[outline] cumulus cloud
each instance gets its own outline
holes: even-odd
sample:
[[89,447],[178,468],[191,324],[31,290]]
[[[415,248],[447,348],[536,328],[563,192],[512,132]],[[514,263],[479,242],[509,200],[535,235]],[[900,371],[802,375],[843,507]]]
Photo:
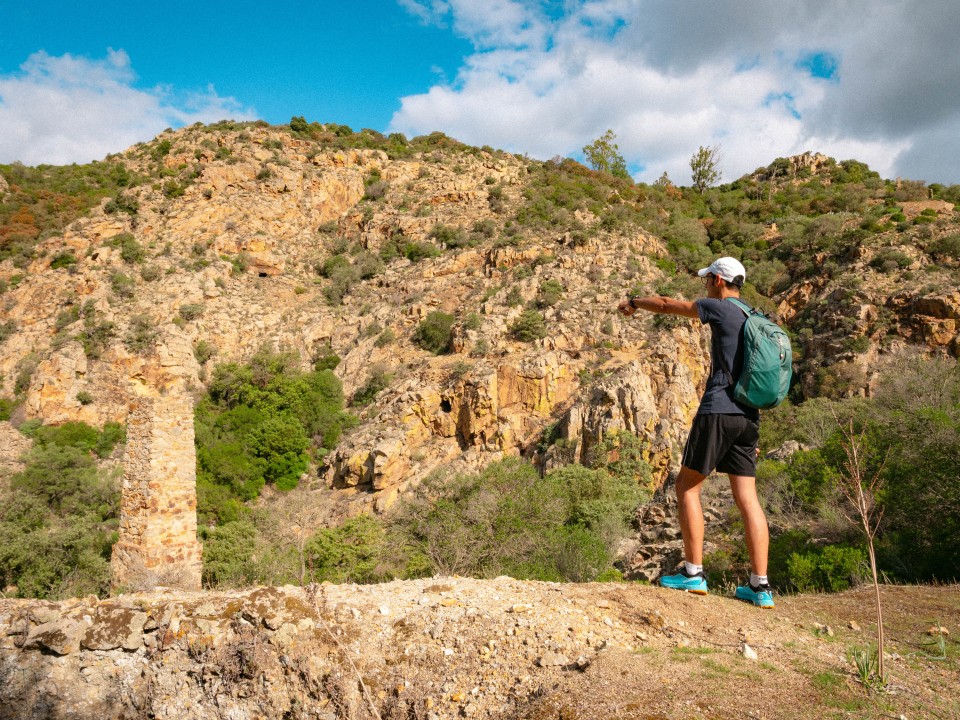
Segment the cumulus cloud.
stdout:
[[848,0],[827,4],[812,0],[784,4],[686,0],[582,0],[564,3],[562,12],[548,13],[543,3],[502,0],[490,5],[491,11],[478,17],[477,4],[453,0],[400,0],[427,22],[442,23],[473,42],[477,52],[466,59],[454,83],[438,84],[421,94],[404,97],[390,127],[412,135],[440,129],[466,142],[493,145],[539,157],[579,154],[579,149],[611,127],[637,178],[651,182],[666,170],[676,182],[689,182],[689,159],[699,145],[722,145],[725,177],[728,181],[780,157],[809,150],[865,161],[886,177],[900,176],[944,182],[960,182],[956,150],[960,133],[960,94],[956,90],[960,56],[952,50],[960,27],[960,6],[953,0],[917,4],[885,0]]
[[163,87],[145,90],[134,87],[136,77],[126,52],[110,50],[104,59],[92,59],[70,55],[51,56],[42,51],[31,55],[16,74],[0,76],[0,162],[20,161],[29,165],[44,163],[63,164],[101,159],[111,152],[150,139],[166,128],[230,118],[239,119],[255,117],[253,111],[242,107],[231,98],[220,97],[211,86],[201,91],[186,93]]

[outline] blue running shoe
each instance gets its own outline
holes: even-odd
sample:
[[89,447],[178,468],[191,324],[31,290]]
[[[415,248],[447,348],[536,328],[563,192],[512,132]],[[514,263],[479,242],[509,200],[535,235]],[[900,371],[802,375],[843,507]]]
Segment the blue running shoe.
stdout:
[[773,592],[771,587],[765,584],[755,588],[749,584],[736,587],[735,598],[749,602],[761,608],[774,608]]
[[685,567],[681,567],[678,573],[672,575],[662,576],[659,581],[660,585],[665,588],[685,591],[693,594],[704,595],[708,594],[708,588],[705,576],[702,572],[692,575],[688,575]]

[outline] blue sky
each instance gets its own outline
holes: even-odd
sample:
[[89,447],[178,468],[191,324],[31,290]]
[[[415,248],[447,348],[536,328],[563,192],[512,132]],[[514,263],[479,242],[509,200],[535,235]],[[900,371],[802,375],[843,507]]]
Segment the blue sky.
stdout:
[[413,135],[441,130],[467,143],[490,145],[544,159],[557,155],[581,157],[581,147],[611,128],[637,180],[653,181],[666,170],[676,182],[689,183],[689,158],[700,145],[720,145],[724,180],[731,180],[776,158],[809,150],[865,161],[885,176],[960,183],[960,54],[953,49],[960,30],[960,4],[952,0],[848,0],[829,4],[814,0],[760,4],[731,0],[385,0],[278,4],[231,1],[144,3],[48,1],[39,5],[0,1],[0,162],[52,163],[85,162],[151,138],[166,127],[231,118],[286,123],[291,116]]
[[365,2],[307,2],[276,5],[248,0],[233,0],[227,3],[172,0],[162,3],[139,3],[99,0],[93,3],[47,2],[36,4],[2,2],[4,34],[0,44],[0,75],[15,74],[26,59],[39,50],[56,57],[68,54],[93,59],[105,58],[109,49],[125,52],[137,77],[132,85],[145,90],[165,86],[182,95],[208,92],[210,85],[219,97],[228,97],[271,123],[287,122],[293,114],[360,127],[385,128],[399,105],[399,98],[454,75],[472,45],[443,28],[426,24],[392,0]]

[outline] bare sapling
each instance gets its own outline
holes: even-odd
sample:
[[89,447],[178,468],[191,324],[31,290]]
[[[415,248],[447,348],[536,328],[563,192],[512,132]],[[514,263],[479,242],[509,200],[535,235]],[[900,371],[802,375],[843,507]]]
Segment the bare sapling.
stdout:
[[836,418],[842,434],[841,445],[844,452],[843,471],[839,479],[839,488],[848,503],[842,510],[843,514],[851,523],[860,527],[866,537],[875,595],[877,619],[877,678],[881,686],[887,682],[884,667],[884,642],[883,621],[880,590],[874,544],[874,540],[884,511],[876,504],[876,497],[882,486],[882,471],[886,461],[886,456],[873,471],[868,471],[867,464],[869,453],[865,440],[865,432],[855,433],[852,419],[845,424]]

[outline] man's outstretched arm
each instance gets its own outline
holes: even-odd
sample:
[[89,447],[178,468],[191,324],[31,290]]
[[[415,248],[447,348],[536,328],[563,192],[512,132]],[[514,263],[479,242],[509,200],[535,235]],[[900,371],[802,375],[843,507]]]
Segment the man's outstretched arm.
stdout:
[[644,297],[636,296],[624,300],[619,304],[618,309],[622,314],[629,317],[638,309],[656,313],[671,314],[700,319],[695,302],[678,300],[663,296],[648,296]]

